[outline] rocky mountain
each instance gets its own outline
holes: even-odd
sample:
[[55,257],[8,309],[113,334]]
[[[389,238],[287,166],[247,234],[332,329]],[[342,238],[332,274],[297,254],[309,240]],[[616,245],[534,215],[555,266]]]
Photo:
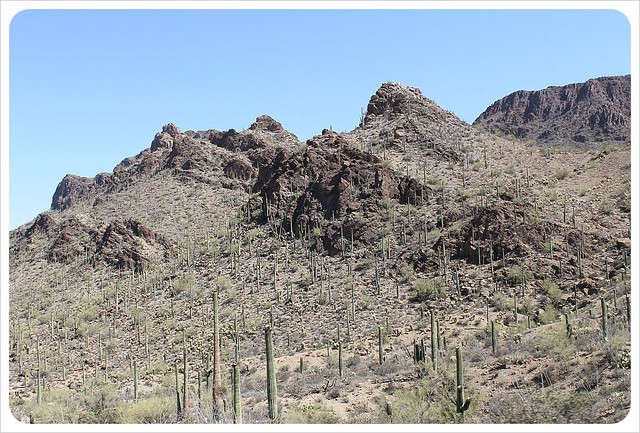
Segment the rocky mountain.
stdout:
[[554,86],[535,91],[516,91],[496,101],[490,106],[474,121],[472,125],[482,127],[489,131],[513,135],[519,139],[530,140],[543,144],[565,146],[600,146],[604,143],[625,144],[630,143],[631,107],[631,75],[595,78],[582,83],[576,83],[563,86]]
[[[9,380],[12,413],[19,421],[41,423],[236,423],[240,413],[244,423],[449,423],[462,421],[483,423],[616,422],[624,418],[630,407],[629,271],[631,251],[629,147],[578,152],[547,151],[473,127],[426,98],[418,89],[391,82],[383,84],[372,96],[359,126],[349,133],[325,130],[303,143],[272,117],[262,115],[245,131],[184,131],[167,123],[138,155],[126,158],[111,171],[89,178],[67,175],[55,189],[51,209],[10,233],[9,266],[10,329]],[[271,331],[276,388],[267,392],[266,331]],[[463,353],[465,401],[456,390],[456,346]],[[268,397],[277,393],[278,407]]]

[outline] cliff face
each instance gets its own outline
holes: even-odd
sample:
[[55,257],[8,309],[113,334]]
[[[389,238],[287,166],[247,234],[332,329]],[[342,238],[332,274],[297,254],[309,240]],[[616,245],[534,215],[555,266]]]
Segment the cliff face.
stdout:
[[630,99],[631,75],[620,76],[595,78],[582,83],[576,83],[563,86],[554,86],[535,91],[517,91],[495,102],[484,111],[473,123],[490,131],[511,134],[521,139],[534,140],[543,144],[591,146],[607,142],[627,143],[630,139],[630,122],[631,118]]

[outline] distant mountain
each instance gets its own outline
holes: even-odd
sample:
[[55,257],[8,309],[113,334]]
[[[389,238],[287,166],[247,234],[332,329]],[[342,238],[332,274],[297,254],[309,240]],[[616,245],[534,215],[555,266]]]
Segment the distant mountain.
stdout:
[[472,125],[481,126],[491,132],[500,132],[513,135],[520,139],[533,140],[543,144],[589,146],[610,142],[626,143],[630,140],[631,100],[631,82],[630,75],[590,79],[583,83],[576,83],[563,86],[553,86],[537,91],[517,91],[493,103],[474,121]]

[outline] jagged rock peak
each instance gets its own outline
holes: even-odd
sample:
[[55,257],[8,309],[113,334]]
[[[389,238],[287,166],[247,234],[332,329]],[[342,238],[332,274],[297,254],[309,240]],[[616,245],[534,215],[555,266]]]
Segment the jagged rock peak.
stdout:
[[166,133],[175,138],[175,137],[181,133],[181,130],[176,125],[172,123],[168,123],[162,127],[162,133]]
[[409,87],[397,82],[387,82],[382,85],[371,98],[367,107],[367,115],[382,115],[386,113],[401,113],[406,112],[410,104],[415,102],[426,101],[419,88]]
[[94,182],[93,179],[72,174],[67,174],[59,183],[54,193],[52,200],[51,208],[55,210],[63,210],[69,208],[78,201],[86,197]]
[[257,117],[255,122],[251,125],[249,129],[253,131],[264,131],[280,133],[284,131],[283,125],[271,117],[267,115],[262,115]]

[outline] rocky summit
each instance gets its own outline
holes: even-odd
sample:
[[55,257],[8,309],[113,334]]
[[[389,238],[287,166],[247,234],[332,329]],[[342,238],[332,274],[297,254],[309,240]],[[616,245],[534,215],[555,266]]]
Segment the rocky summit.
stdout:
[[[184,130],[168,122],[137,155],[124,158],[113,170],[88,178],[68,174],[55,189],[50,209],[9,234],[9,404],[14,417],[25,423],[341,423],[358,424],[535,423],[615,423],[623,420],[631,408],[630,269],[631,251],[631,174],[628,113],[628,78],[621,77],[510,95],[491,106],[472,126],[427,98],[419,89],[394,82],[383,83],[372,95],[356,129],[344,133],[325,129],[304,143],[271,116],[259,115],[247,130]],[[586,145],[582,148],[561,145],[567,142]]]
[[483,112],[473,123],[495,133],[511,134],[520,139],[546,144],[564,146],[600,146],[604,143],[630,143],[631,103],[630,94],[631,80],[630,75],[590,79],[583,83],[576,83],[563,86],[554,86],[535,91],[518,91],[496,101]]

